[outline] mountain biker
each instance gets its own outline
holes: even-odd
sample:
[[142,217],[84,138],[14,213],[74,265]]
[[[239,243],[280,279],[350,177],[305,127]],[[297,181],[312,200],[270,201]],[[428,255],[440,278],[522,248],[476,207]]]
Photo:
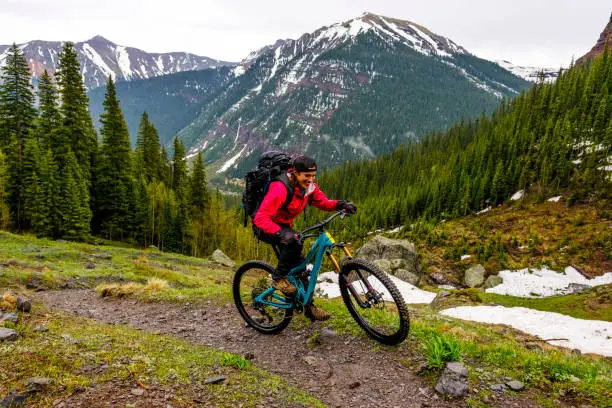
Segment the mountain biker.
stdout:
[[[271,182],[268,190],[253,220],[253,231],[258,238],[265,242],[279,247],[279,263],[272,277],[274,287],[290,297],[297,293],[297,288],[287,280],[287,276],[290,270],[300,263],[303,244],[300,242],[298,232],[292,229],[293,220],[310,204],[324,211],[332,211],[343,210],[350,214],[354,214],[358,208],[353,204],[343,200],[329,200],[314,182],[317,168],[315,160],[310,157],[301,155],[294,159],[288,173],[279,176],[288,178],[289,183],[278,180]],[[305,306],[305,313],[308,317],[318,320],[326,320],[330,317],[329,313],[311,304]],[[293,197],[288,205],[284,205],[288,193],[287,188],[294,188]]]

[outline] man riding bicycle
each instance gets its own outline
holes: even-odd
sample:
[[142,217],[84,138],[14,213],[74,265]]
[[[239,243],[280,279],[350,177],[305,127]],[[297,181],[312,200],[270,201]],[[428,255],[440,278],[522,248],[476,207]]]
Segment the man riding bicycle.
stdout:
[[[350,214],[354,214],[357,209],[355,205],[347,201],[341,200],[329,200],[314,182],[317,168],[315,160],[307,156],[299,156],[293,160],[292,166],[288,173],[278,176],[286,180],[276,180],[270,183],[269,188],[253,220],[253,231],[258,238],[265,242],[279,247],[279,263],[272,277],[274,287],[288,296],[294,296],[297,292],[297,288],[286,279],[289,271],[300,263],[303,244],[300,240],[298,232],[292,229],[293,220],[310,204],[324,211],[330,211],[344,210]],[[330,316],[328,312],[313,305],[306,305],[304,314],[316,320],[327,320]],[[287,188],[293,188],[293,197],[288,204],[284,206],[288,193]]]

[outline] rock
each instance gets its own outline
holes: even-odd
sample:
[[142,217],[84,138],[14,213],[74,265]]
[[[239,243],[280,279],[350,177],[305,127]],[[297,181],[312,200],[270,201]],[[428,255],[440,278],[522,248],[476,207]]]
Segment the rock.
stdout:
[[24,395],[20,395],[16,393],[11,392],[10,394],[5,397],[1,400],[0,401],[0,407],[3,408],[16,408],[24,406],[25,401],[25,397]]
[[31,308],[31,302],[27,299],[21,296],[17,296],[17,310],[25,312],[30,312]]
[[140,396],[144,395],[145,391],[144,389],[140,388],[135,388],[131,390],[131,394],[136,396]]
[[445,363],[447,364],[434,389],[439,393],[458,397],[466,395],[468,390],[468,370],[462,363],[456,362]]
[[401,280],[409,283],[415,286],[417,286],[420,280],[419,276],[407,270],[403,269],[396,269],[394,272],[394,276]]
[[506,387],[504,384],[494,384],[489,387],[492,391],[502,392],[505,391]]
[[482,285],[484,281],[485,271],[484,267],[479,264],[473,267],[472,267],[465,271],[464,280],[465,285],[471,288],[476,287]]
[[46,377],[32,377],[27,380],[27,386],[23,394],[34,394],[42,391],[49,385],[53,383],[53,379]]
[[472,288],[449,292],[444,290],[439,292],[430,304],[430,307],[436,311],[458,306],[479,305],[483,303],[483,296],[479,289]]
[[88,269],[95,269],[96,267],[95,263],[92,261],[91,261],[83,268]]
[[4,321],[11,322],[16,324],[18,322],[19,318],[18,314],[16,313],[5,313],[0,320],[0,321]]
[[225,266],[233,268],[236,266],[235,262],[232,260],[219,249],[216,249],[211,256],[211,260],[216,263]]
[[524,389],[524,385],[521,381],[515,380],[510,381],[506,382],[506,384],[511,390],[515,391],[519,391],[523,389]]
[[486,289],[494,287],[502,283],[503,283],[503,278],[497,275],[492,275],[488,276],[483,286],[484,289]]
[[226,380],[224,379],[227,379],[223,376],[217,376],[219,377],[215,377],[207,378],[204,383],[207,384],[216,384]]
[[38,326],[33,329],[34,332],[47,332],[50,330],[46,327],[42,326]]
[[583,284],[575,283],[570,283],[567,288],[571,293],[575,293],[580,294],[587,290],[591,289],[591,286]]
[[447,284],[450,282],[449,281],[445,276],[440,273],[434,273],[430,274],[430,277],[434,283],[439,284]]
[[317,361],[316,357],[312,356],[306,356],[301,359],[306,363],[311,366],[315,366],[317,363]]
[[371,262],[380,269],[385,272],[389,274],[391,273],[391,263],[389,260],[385,259],[377,259],[372,261]]
[[379,260],[384,260],[388,262],[378,267],[390,274],[393,270],[400,269],[404,269],[418,276],[421,276],[421,269],[418,262],[418,257],[414,245],[407,240],[393,239],[386,238],[377,234],[374,238],[369,241],[361,248],[357,252],[357,256],[362,259],[372,262]]
[[386,238],[377,234],[373,239],[369,241],[361,248],[357,252],[359,258],[365,259],[371,261],[378,259],[401,259],[408,260],[416,257],[415,245],[406,240],[399,240]]
[[17,331],[10,329],[2,327],[0,327],[0,342],[5,341],[12,341],[16,339],[17,339],[18,335]]

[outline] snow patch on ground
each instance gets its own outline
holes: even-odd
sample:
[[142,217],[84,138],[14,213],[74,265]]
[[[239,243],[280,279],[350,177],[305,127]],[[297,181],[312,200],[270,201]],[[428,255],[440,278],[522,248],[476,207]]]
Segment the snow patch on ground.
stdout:
[[557,313],[540,311],[521,307],[515,307],[509,308],[501,306],[462,306],[441,311],[441,314],[455,318],[492,324],[505,324],[524,332],[532,334],[544,339],[565,339],[563,340],[549,340],[550,344],[579,350],[584,353],[594,353],[612,357],[612,342],[610,338],[612,334],[612,322],[579,319]]
[[493,208],[489,206],[489,207],[486,208],[476,213],[477,214],[482,214],[487,212],[491,210]]
[[524,190],[520,190],[518,191],[512,195],[511,200],[519,200],[523,198],[524,194]]
[[549,202],[559,202],[562,197],[563,196],[554,196],[556,197],[552,197],[547,200]]
[[503,283],[497,286],[486,290],[487,293],[494,293],[519,297],[531,298],[560,295],[569,294],[575,292],[569,285],[576,284],[594,286],[612,283],[612,272],[608,272],[601,276],[589,280],[582,275],[573,267],[567,267],[563,273],[559,273],[555,271],[545,268],[539,269],[531,269],[527,268],[515,271],[505,270],[499,272],[499,276],[503,278]]
[[[422,303],[429,304],[435,298],[436,293],[425,291],[407,282],[401,280],[393,276],[388,275],[393,282],[397,287],[401,293],[405,302],[409,304]],[[325,272],[320,274],[318,279],[317,288],[323,295],[327,295],[328,298],[340,297],[340,294],[338,282],[338,274],[334,272]],[[391,295],[386,291],[383,296],[385,300],[391,300]]]

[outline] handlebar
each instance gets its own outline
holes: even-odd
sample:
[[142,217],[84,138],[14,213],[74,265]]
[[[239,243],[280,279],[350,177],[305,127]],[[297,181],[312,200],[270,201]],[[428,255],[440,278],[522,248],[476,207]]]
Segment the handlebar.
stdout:
[[335,213],[326,219],[308,228],[307,228],[299,233],[300,237],[304,238],[304,236],[307,232],[319,229],[321,229],[324,227],[334,219],[339,216],[343,218],[350,215],[344,210],[342,210],[336,213]]

